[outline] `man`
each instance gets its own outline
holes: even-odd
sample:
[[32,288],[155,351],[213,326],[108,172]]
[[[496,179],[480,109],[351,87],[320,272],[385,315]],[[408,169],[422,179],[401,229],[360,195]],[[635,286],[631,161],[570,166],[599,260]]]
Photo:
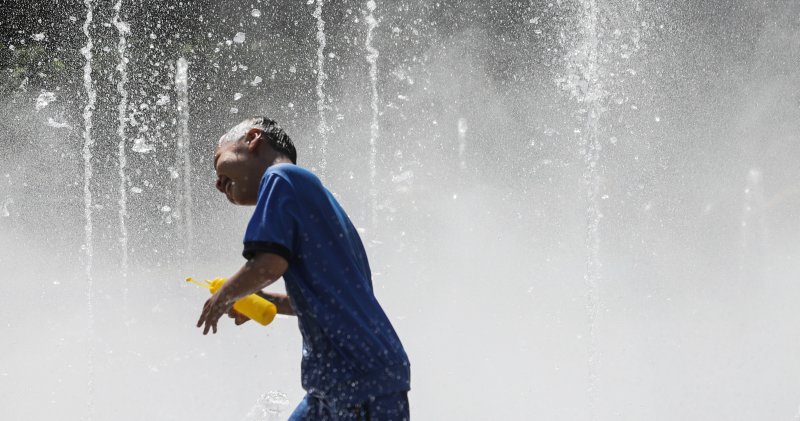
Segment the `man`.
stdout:
[[[410,383],[410,367],[406,353],[388,318],[374,296],[368,259],[358,233],[341,206],[315,175],[296,165],[296,151],[290,139],[275,122],[266,118],[256,117],[244,121],[222,136],[215,152],[216,187],[234,204],[256,206],[246,230],[243,255],[248,261],[205,303],[197,326],[216,333],[218,319],[227,312],[240,324],[247,319],[232,310],[232,303],[252,293],[258,293],[275,304],[280,314],[296,315],[303,339],[302,386],[308,393],[288,420],[372,420],[389,421],[409,419],[407,393]],[[260,291],[280,278],[284,277],[287,295]]]

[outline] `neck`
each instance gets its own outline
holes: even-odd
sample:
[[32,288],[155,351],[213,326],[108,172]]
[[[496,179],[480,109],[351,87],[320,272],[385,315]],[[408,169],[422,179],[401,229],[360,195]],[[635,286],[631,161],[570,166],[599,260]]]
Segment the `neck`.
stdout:
[[268,165],[268,167],[274,165],[282,163],[292,163],[290,159],[289,158],[282,155],[277,155],[273,161]]

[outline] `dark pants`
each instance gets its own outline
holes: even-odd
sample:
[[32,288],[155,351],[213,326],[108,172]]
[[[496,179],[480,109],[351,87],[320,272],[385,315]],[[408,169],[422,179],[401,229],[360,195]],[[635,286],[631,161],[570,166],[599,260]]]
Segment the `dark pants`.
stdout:
[[407,392],[400,392],[374,398],[359,404],[344,406],[338,406],[327,401],[307,394],[292,414],[288,421],[410,421]]

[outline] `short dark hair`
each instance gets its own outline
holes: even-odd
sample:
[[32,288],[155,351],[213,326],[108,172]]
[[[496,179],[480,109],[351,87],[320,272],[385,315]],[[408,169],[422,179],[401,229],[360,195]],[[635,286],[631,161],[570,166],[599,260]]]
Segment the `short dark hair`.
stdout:
[[296,149],[291,139],[277,123],[277,122],[266,117],[254,117],[250,119],[253,127],[261,129],[265,135],[269,145],[274,149],[290,158],[293,164],[296,164],[297,158],[297,154]]
[[292,141],[290,138],[276,122],[266,117],[252,117],[243,121],[231,129],[224,135],[219,140],[218,146],[231,142],[239,141],[245,136],[250,129],[255,128],[261,130],[270,146],[278,152],[285,155],[296,165],[297,153]]

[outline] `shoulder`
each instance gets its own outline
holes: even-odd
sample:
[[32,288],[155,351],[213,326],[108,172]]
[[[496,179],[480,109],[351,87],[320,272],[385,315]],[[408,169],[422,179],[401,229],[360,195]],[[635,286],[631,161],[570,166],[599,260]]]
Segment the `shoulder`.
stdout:
[[294,187],[298,187],[298,185],[306,185],[309,183],[316,184],[320,183],[319,178],[310,171],[296,165],[287,163],[271,165],[266,171],[264,175],[264,179],[268,179],[272,177],[276,177],[288,182]]
[[291,194],[298,198],[312,198],[324,193],[325,190],[320,180],[315,174],[308,170],[293,164],[282,163],[273,165],[266,170],[261,182],[261,190],[280,190],[288,194]]

